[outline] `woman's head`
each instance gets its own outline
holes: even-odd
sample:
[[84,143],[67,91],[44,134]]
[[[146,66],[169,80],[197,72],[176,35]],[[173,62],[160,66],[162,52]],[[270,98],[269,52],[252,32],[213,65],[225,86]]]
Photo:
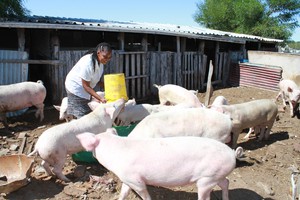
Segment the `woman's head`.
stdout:
[[112,49],[110,45],[111,44],[105,43],[104,42],[99,44],[98,44],[96,48],[97,59],[98,63],[106,64],[109,60],[110,61],[112,54]]

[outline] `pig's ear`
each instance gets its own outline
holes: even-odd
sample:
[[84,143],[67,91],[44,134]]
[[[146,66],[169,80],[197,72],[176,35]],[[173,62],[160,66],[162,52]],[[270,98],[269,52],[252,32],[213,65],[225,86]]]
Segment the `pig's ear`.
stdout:
[[101,103],[94,101],[92,101],[88,103],[88,105],[93,112],[98,106],[98,105],[102,104]]
[[56,110],[60,111],[60,106],[56,105],[53,105]]
[[288,92],[293,92],[293,89],[289,87],[287,88]]
[[106,108],[105,109],[106,113],[110,116],[111,119],[113,119],[113,116],[115,109],[114,107],[108,107]]
[[94,134],[86,132],[87,133],[84,133],[76,135],[76,136],[85,150],[88,151],[92,151],[97,147],[99,143],[99,139],[96,138]]

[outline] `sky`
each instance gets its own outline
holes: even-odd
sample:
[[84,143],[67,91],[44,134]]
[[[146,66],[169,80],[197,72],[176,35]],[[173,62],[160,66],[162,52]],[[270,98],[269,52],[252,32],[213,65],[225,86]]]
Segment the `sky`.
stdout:
[[[127,21],[169,24],[192,26],[198,27],[200,25],[195,22],[193,17],[197,10],[197,4],[201,0],[110,0],[38,0],[24,0],[23,2],[25,7],[29,10],[31,15],[72,18],[95,19],[101,19],[111,21],[118,21],[129,22]],[[297,28],[292,36],[292,40],[296,41],[300,41],[300,28]]]

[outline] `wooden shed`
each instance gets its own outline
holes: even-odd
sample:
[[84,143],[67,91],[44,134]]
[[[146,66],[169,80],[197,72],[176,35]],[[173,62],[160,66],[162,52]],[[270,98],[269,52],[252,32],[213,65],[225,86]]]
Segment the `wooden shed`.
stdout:
[[125,73],[128,98],[136,98],[139,102],[156,96],[157,92],[153,86],[153,83],[163,85],[169,83],[180,85],[188,89],[203,90],[207,81],[209,59],[213,61],[214,69],[212,84],[222,87],[230,86],[230,71],[233,65],[237,65],[240,59],[247,59],[247,50],[277,51],[277,46],[280,40],[265,38],[249,35],[226,32],[198,27],[164,24],[128,22],[120,22],[101,20],[79,19],[32,16],[22,20],[0,20],[0,54],[0,84],[9,84],[28,80],[33,81],[42,80],[47,88],[46,104],[59,104],[62,98],[66,96],[64,81],[67,73],[86,51],[101,42],[108,42],[114,47],[112,60],[105,67],[105,73]]

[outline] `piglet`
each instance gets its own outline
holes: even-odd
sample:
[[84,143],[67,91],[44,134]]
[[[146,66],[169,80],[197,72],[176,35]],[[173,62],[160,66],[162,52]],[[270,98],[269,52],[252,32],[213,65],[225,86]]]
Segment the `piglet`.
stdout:
[[[125,99],[120,99],[112,104],[107,105],[102,103],[97,109],[81,118],[70,122],[57,125],[50,128],[43,132],[36,142],[35,149],[27,156],[31,156],[38,153],[42,160],[42,165],[45,169],[49,175],[56,175],[60,179],[66,181],[70,181],[62,172],[63,167],[68,154],[72,154],[84,150],[79,141],[76,137],[77,134],[84,132],[90,132],[96,134],[103,132],[108,128],[111,128],[113,122],[120,111],[124,107]],[[51,167],[53,168],[51,171]]]
[[7,85],[0,86],[0,120],[3,121],[5,128],[8,128],[8,125],[6,117],[6,112],[10,112],[19,110],[33,106],[37,108],[35,115],[36,118],[40,117],[40,121],[42,121],[44,117],[44,102],[46,95],[46,89],[43,84],[44,83],[40,80],[36,82],[24,82]]
[[300,99],[300,89],[296,84],[294,81],[287,79],[285,80],[281,80],[279,83],[279,88],[280,90],[276,98],[277,101],[280,96],[281,96],[283,103],[285,109],[286,105],[286,101],[290,102],[289,103],[290,109],[290,116],[293,117],[295,116],[295,109],[297,104]]
[[209,200],[211,191],[217,184],[222,190],[222,200],[228,200],[228,189],[229,181],[226,177],[233,171],[236,165],[236,158],[240,157],[243,151],[240,147],[235,151],[226,145],[213,139],[197,137],[178,137],[166,138],[136,139],[117,136],[115,129],[108,129],[106,132],[96,135],[89,133],[83,133],[76,136],[84,148],[88,151],[93,151],[94,155],[103,166],[117,175],[122,182],[122,186],[119,200],[124,200],[128,195],[131,189],[135,191],[143,200],[151,200],[146,185],[165,187],[183,186],[189,184],[196,183],[198,188],[198,200]]
[[203,105],[195,94],[195,92],[190,91],[180,86],[172,84],[168,84],[161,86],[154,84],[155,87],[158,88],[158,93],[160,104],[165,105],[187,105],[193,107],[203,107]]

